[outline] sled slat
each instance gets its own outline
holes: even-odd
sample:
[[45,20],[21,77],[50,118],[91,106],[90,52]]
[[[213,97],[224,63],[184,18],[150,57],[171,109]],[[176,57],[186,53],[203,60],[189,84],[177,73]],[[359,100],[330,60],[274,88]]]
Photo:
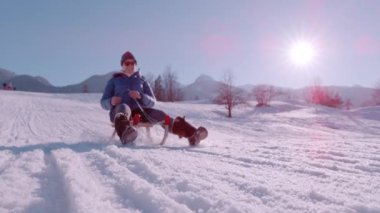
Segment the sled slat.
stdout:
[[[153,124],[149,123],[141,123],[141,122],[135,125],[134,126],[138,128],[141,127],[145,127],[147,132],[147,134],[150,140],[152,140],[150,129],[152,126],[153,128]],[[163,126],[164,128],[164,134],[163,138],[160,143],[160,145],[164,145],[168,136],[169,130],[169,126],[164,124]],[[115,128],[112,134],[111,138],[115,138],[116,132]],[[114,123],[111,123],[112,127],[115,127]]]
[[164,145],[168,136],[169,131],[169,127],[170,126],[166,125],[164,127],[165,130],[163,138],[160,144],[160,145]]

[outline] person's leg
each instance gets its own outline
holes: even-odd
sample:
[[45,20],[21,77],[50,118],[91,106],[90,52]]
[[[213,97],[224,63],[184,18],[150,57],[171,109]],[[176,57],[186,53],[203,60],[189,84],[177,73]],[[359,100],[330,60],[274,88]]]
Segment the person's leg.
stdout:
[[129,119],[131,115],[131,111],[130,107],[126,104],[120,104],[116,106],[111,109],[110,114],[109,112],[111,122],[114,123],[115,115],[118,113],[123,113],[127,114],[128,118]]
[[[190,145],[197,145],[199,142],[207,137],[207,130],[203,127],[196,128],[188,122],[186,121],[184,117],[176,117],[175,119],[171,118],[171,124],[169,128],[169,132],[178,136],[187,138],[189,141]],[[142,111],[138,109],[137,110],[133,110],[132,115],[133,116],[138,113],[141,115],[141,121],[144,122],[148,122],[153,124],[164,121],[166,114],[166,113],[160,110],[155,109],[151,108],[146,108],[143,113]]]
[[176,135],[187,138],[189,142],[189,144],[193,146],[199,144],[201,140],[205,139],[208,135],[207,129],[203,127],[200,127],[196,128],[188,122],[186,121],[184,117],[176,117],[172,122],[171,128],[171,132]]
[[166,115],[165,112],[162,111],[157,109],[151,108],[145,108],[143,113],[140,109],[136,109],[132,111],[132,117],[136,114],[140,114],[141,118],[141,122],[155,124],[164,121]]
[[116,106],[110,111],[110,119],[115,125],[115,129],[122,143],[125,144],[132,142],[137,138],[137,133],[136,129],[131,126],[130,123],[131,110],[129,106],[125,104],[121,104]]

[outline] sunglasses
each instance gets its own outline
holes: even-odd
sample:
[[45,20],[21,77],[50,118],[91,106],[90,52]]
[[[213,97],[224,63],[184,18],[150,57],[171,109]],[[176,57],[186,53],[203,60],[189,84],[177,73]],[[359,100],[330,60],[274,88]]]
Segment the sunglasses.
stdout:
[[135,62],[124,62],[125,67],[126,66],[135,65]]

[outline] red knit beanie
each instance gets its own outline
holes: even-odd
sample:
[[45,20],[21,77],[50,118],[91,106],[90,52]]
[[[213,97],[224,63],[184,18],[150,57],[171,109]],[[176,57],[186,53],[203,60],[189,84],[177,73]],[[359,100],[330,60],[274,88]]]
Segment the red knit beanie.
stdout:
[[135,62],[136,65],[137,63],[137,61],[131,52],[128,51],[124,53],[121,58],[121,66],[122,66],[125,60],[129,59],[133,59]]

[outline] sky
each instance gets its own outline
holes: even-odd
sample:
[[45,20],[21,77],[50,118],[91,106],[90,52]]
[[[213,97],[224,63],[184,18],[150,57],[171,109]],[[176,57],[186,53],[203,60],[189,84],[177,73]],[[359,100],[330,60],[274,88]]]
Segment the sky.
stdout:
[[[184,84],[192,83],[201,73],[209,76],[221,81],[226,70],[232,72],[235,85],[254,84],[269,84],[286,87],[297,88],[309,85],[317,79],[324,85],[352,86],[357,85],[372,87],[380,80],[380,1],[376,0],[200,0],[185,1],[163,0],[68,0],[64,1],[52,0],[2,0],[0,4],[0,67],[17,73],[44,77],[56,86],[78,83],[93,75],[98,75],[120,70],[120,57],[126,51],[131,51],[137,59],[140,70],[143,74],[156,76],[163,73],[169,66],[177,75],[179,81]],[[312,45],[314,56],[309,64],[302,66],[296,64],[290,60],[289,54],[294,44],[305,42]]]

